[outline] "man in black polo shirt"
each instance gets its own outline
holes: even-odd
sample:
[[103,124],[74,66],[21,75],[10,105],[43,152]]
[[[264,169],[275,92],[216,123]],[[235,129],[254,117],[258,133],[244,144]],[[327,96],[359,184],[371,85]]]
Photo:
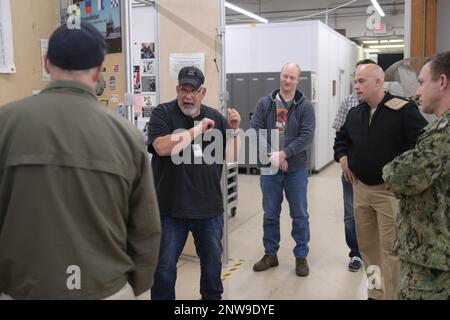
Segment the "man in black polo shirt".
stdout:
[[358,244],[369,278],[368,297],[374,299],[396,299],[396,284],[399,272],[399,261],[392,251],[392,247],[396,236],[395,221],[398,205],[393,193],[387,189],[382,178],[382,167],[404,152],[414,147],[418,139],[419,131],[428,124],[420,113],[417,106],[414,102],[383,92],[384,72],[377,64],[357,66],[355,77],[355,90],[362,104],[350,110],[343,127],[337,132],[334,147],[334,159],[341,164],[344,176],[354,186],[354,207]]
[[179,84],[176,88],[178,95],[177,99],[160,105],[153,111],[149,126],[149,152],[153,154],[152,163],[161,215],[162,235],[159,261],[151,294],[153,300],[175,300],[175,287],[178,259],[185,245],[189,232],[193,234],[197,253],[200,259],[201,270],[200,291],[202,299],[213,300],[221,299],[223,288],[221,280],[222,235],[224,212],[221,185],[221,176],[225,147],[228,136],[235,136],[241,121],[239,113],[233,109],[228,109],[228,121],[216,110],[202,104],[207,89],[203,86],[204,76],[200,70],[194,67],[183,67],[178,76]]

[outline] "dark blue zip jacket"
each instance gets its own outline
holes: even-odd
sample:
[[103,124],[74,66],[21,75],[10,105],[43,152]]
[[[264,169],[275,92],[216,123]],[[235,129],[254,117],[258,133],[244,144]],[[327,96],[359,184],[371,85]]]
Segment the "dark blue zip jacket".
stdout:
[[[287,156],[288,166],[288,172],[291,172],[308,168],[307,150],[312,145],[315,131],[315,111],[312,104],[301,92],[297,90],[295,95],[293,104],[289,110],[284,135],[284,146],[280,146],[280,151],[283,149]],[[256,130],[258,139],[258,167],[269,167],[267,153],[271,151],[271,137],[270,130],[276,130],[276,97],[281,90],[277,89],[270,95],[265,96],[258,101],[256,108],[251,120],[251,127]],[[261,129],[267,129],[267,133],[260,132]]]

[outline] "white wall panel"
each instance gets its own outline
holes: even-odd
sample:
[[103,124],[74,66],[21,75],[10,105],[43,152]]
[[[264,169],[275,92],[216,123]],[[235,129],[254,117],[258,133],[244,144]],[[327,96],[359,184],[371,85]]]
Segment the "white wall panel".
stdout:
[[281,66],[287,62],[298,62],[303,70],[315,71],[317,59],[315,56],[317,44],[317,31],[318,22],[313,21],[304,23],[286,23],[251,26],[247,25],[227,26],[226,33],[226,63],[227,73],[250,72],[276,72],[281,70]]
[[142,43],[149,42],[156,42],[156,12],[154,7],[146,6],[148,7],[133,7],[132,12],[132,34],[134,42]]

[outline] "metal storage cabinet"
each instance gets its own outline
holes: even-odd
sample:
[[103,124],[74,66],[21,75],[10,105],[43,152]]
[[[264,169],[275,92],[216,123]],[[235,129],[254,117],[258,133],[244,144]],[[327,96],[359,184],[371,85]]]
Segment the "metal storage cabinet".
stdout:
[[[249,99],[249,74],[229,74],[229,87],[230,97],[229,101],[228,106],[236,109],[240,113],[241,117],[241,127],[244,131],[250,128],[250,115],[249,108],[250,104]],[[241,168],[245,168],[249,169],[250,167],[246,159],[246,162],[239,165]],[[247,154],[248,150],[247,146],[246,150],[240,149],[240,154]],[[248,145],[243,143],[241,148],[245,145]]]
[[248,128],[252,127],[251,126],[250,124],[251,118],[254,112],[258,100],[266,94],[264,91],[264,76],[261,74],[256,73],[252,74],[249,74],[249,104],[247,108],[247,112],[246,116],[247,116],[249,120],[248,123]]
[[269,73],[260,73],[263,79],[263,95],[261,95],[262,98],[262,96],[271,94],[274,90],[279,88],[280,84],[280,74],[277,72],[271,72]]
[[249,120],[247,111],[249,106],[249,74],[232,74],[231,77],[230,90],[231,88],[230,100],[229,107],[232,107],[239,111],[241,115],[241,128],[245,130],[245,129],[249,128]]
[[[229,96],[229,101],[228,106],[237,109],[241,115],[241,127],[244,131],[250,129],[251,125],[251,118],[254,112],[258,100],[264,96],[269,94],[278,87],[279,81],[279,73],[236,73],[236,74],[227,74],[227,85]],[[250,142],[247,138],[247,141],[241,145],[245,146],[245,150],[240,150],[241,154],[245,154],[246,163],[240,163],[238,167],[247,169],[247,173],[249,173],[250,169],[257,168],[257,164],[249,164],[249,146]]]

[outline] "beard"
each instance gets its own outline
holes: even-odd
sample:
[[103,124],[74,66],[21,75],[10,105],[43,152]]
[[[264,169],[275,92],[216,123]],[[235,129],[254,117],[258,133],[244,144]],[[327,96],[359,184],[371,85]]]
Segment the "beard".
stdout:
[[[179,104],[179,106],[183,114],[187,116],[193,116],[196,114],[197,110],[197,109],[195,106],[194,101],[190,100],[185,100],[184,99],[183,104]],[[185,107],[185,105],[189,105],[189,107]]]

